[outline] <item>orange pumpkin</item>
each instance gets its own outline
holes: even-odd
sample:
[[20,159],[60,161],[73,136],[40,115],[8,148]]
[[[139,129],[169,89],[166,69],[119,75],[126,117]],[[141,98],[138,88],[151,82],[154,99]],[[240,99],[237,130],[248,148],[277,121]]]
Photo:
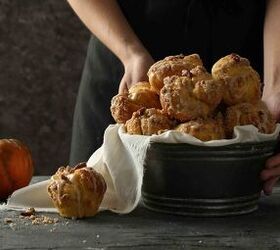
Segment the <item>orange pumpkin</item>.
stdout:
[[27,146],[20,141],[15,139],[0,139],[0,199],[4,199],[8,197],[12,192],[20,188],[28,185],[32,177],[33,173],[33,163],[31,154]]

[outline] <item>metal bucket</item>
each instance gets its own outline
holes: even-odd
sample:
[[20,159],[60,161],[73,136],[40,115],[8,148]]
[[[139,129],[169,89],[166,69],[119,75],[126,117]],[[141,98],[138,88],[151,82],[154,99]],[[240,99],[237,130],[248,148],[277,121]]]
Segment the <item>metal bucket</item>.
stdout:
[[264,166],[266,160],[269,156],[273,155],[278,141],[265,141],[267,142],[232,144],[234,145],[212,147],[198,146],[186,144],[173,144],[151,143],[147,151],[142,191],[143,204],[149,209],[160,212],[191,216],[222,216],[246,214],[255,211],[258,207],[258,201],[262,187],[262,183],[260,179],[260,173]]

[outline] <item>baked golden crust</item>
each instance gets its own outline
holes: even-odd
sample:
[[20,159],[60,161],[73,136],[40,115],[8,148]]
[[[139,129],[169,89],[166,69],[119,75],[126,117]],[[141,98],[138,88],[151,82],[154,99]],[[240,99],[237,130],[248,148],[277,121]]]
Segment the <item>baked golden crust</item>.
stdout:
[[154,108],[148,109],[143,108],[135,112],[134,112],[131,119],[127,121],[125,125],[127,133],[132,134],[147,135],[158,134],[166,130],[171,130],[174,126],[174,121],[170,120],[162,111]]
[[111,101],[111,108],[110,106],[111,113],[114,119],[117,123],[124,123],[131,118],[131,117],[133,113],[134,112],[140,109],[142,106],[135,103],[128,98],[128,94],[126,93],[124,94],[119,94],[113,97]]
[[256,102],[260,99],[261,91],[260,87],[261,87],[259,74],[250,66],[250,62],[245,58],[243,58],[236,54],[232,54],[224,57],[219,60],[213,65],[212,70],[212,74],[215,79],[220,79],[224,80],[225,90],[223,100],[228,105],[234,105],[239,103],[248,102]]
[[160,99],[163,110],[172,118],[178,119],[183,122],[195,119],[200,117],[204,118],[211,114],[211,113],[216,107],[220,102],[223,94],[223,90],[222,83],[218,80],[203,80],[195,82],[186,77],[173,76],[171,77],[166,77],[164,81],[164,86],[160,92]]
[[175,75],[182,76],[182,71],[185,70],[190,70],[195,67],[198,66],[202,66],[203,64],[198,54],[193,54],[186,56],[182,55],[172,56],[167,57],[162,60],[159,61],[152,65],[148,72],[149,82],[150,82],[152,87],[156,90],[157,93],[159,93],[164,83],[163,81],[165,77]]
[[195,82],[203,80],[209,80],[213,79],[212,75],[208,72],[207,71],[204,66],[199,65],[189,70],[182,70],[182,76],[184,76],[190,79]]
[[159,99],[159,95],[155,92],[157,91],[153,90],[149,82],[140,82],[135,84],[129,89],[129,91],[128,98],[132,101],[138,105],[143,106],[141,107],[152,108],[161,109],[161,105]]
[[113,97],[111,101],[111,108],[110,106],[111,113],[114,119],[118,123],[124,123],[131,118],[133,113],[143,107],[150,108],[156,108],[161,109],[161,105],[159,100],[159,96],[152,88],[149,82],[140,82],[135,84],[130,88],[128,93],[120,94]]
[[259,132],[268,134],[273,133],[276,127],[276,120],[274,119],[264,103],[260,101],[254,104],[250,103],[243,103],[228,107],[226,111],[225,121],[225,125],[226,133],[230,138],[233,133],[234,127],[238,125],[248,125],[252,124],[259,129]]
[[[142,82],[139,82],[135,84],[132,85],[129,89],[129,93],[136,93],[140,90],[151,90],[152,88],[149,82],[145,81],[140,81]],[[152,91],[154,91],[153,89]]]
[[223,120],[219,118],[213,119],[215,118],[211,118],[203,119],[199,118],[195,120],[194,120],[184,123],[178,125],[175,129],[175,130],[180,131],[180,132],[189,134],[197,138],[202,141],[218,140],[226,138],[225,137],[224,127],[223,124]]
[[220,80],[216,80],[212,79],[210,80],[203,80],[195,82],[193,93],[196,98],[204,102],[210,106],[212,106],[210,108],[212,111],[218,106],[222,99],[224,91],[224,86],[222,81]]
[[80,218],[94,216],[98,211],[98,209],[101,203],[107,187],[104,179],[101,175],[91,168],[86,167],[86,163],[82,163],[73,168],[68,167],[60,167],[56,173],[52,177],[50,182],[48,186],[48,193],[52,200],[54,205],[58,210],[60,215],[64,217],[73,218]]

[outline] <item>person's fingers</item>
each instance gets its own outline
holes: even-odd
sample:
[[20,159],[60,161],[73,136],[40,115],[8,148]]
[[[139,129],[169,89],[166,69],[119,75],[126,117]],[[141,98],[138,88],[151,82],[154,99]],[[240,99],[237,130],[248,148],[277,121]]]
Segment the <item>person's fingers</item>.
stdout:
[[280,92],[278,91],[276,91],[272,92],[270,91],[262,98],[263,100],[266,104],[270,112],[277,121],[280,121]]
[[121,94],[126,93],[127,92],[127,88],[125,84],[120,84],[119,87],[118,93]]
[[261,173],[261,178],[263,181],[267,181],[269,179],[273,177],[277,177],[280,176],[280,165],[279,165],[276,167],[268,169],[264,169]]
[[131,87],[135,84],[142,81],[148,81],[148,77],[145,71],[145,74],[143,71],[143,74],[140,72],[141,73],[137,72],[136,73],[132,75],[132,77],[131,81],[127,82],[127,85],[128,89]]
[[127,82],[126,84],[126,79],[123,78],[120,83],[119,86],[118,93],[121,94],[129,92],[128,91]]
[[132,82],[127,82],[126,88],[128,89],[126,90],[129,90],[133,84]]
[[274,166],[280,165],[280,153],[276,154],[276,155],[271,157],[266,161],[265,166],[266,169],[270,169],[276,167]]
[[265,195],[270,195],[272,192],[273,188],[279,179],[279,175],[278,177],[274,177],[266,181],[263,186],[263,191]]

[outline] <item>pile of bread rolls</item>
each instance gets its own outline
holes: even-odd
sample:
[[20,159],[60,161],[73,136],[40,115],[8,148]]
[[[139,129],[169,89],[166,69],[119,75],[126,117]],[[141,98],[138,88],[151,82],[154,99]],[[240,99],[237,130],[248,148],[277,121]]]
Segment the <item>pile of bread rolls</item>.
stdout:
[[168,56],[152,65],[148,72],[149,82],[139,82],[132,86],[127,93],[117,95],[112,98],[111,107],[111,113],[115,121],[119,123],[125,124],[126,131],[130,134],[149,135],[161,133],[167,130],[175,130],[189,134],[203,141],[216,140],[233,137],[233,130],[236,125],[247,125],[251,124],[257,127],[260,133],[272,133],[275,129],[276,123],[266,106],[261,100],[261,83],[259,75],[251,66],[249,61],[236,54],[231,54],[224,57],[219,60],[213,65],[211,74],[206,70],[198,54],[187,55]]

